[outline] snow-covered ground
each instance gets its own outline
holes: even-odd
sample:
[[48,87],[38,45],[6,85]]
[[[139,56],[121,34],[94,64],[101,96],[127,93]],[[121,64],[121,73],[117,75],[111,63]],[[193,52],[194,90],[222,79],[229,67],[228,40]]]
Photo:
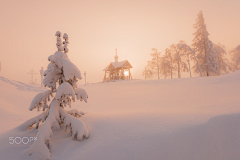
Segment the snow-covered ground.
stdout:
[[[240,160],[240,151],[240,72],[238,71],[233,73],[214,77],[202,77],[175,79],[142,81],[144,80],[123,81],[108,83],[89,84],[88,86],[79,86],[86,90],[89,96],[88,103],[84,103],[79,101],[72,103],[72,107],[80,110],[87,113],[80,118],[84,121],[90,132],[90,138],[82,141],[73,141],[68,130],[66,133],[63,128],[59,130],[54,130],[50,150],[52,154],[52,160],[161,160]],[[42,112],[30,111],[28,109],[32,100],[37,93],[45,88],[28,85],[16,81],[12,81],[0,76],[0,160],[25,160],[30,159],[35,160],[34,156],[28,156],[26,150],[33,143],[23,144],[9,144],[9,137],[34,137],[37,133],[37,129],[29,130],[21,130],[18,126]]]

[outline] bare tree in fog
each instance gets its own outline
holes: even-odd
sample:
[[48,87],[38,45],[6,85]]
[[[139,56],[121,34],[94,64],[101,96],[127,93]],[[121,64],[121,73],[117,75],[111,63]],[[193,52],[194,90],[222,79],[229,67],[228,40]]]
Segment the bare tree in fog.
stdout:
[[226,51],[226,47],[223,45],[219,43],[220,44],[214,44],[213,47],[215,54],[217,58],[218,68],[218,73],[220,74],[224,73],[228,73],[231,69],[229,60],[226,57],[227,53]]
[[239,70],[240,68],[240,45],[237,46],[237,47],[231,50],[230,50],[229,54],[230,52],[232,64],[232,68],[235,70]]
[[157,71],[157,75],[159,80],[160,78],[160,62],[161,64],[160,53],[162,52],[157,52],[157,49],[156,48],[152,48],[152,49],[154,52],[150,54],[152,57],[151,61],[148,62],[148,66],[152,68],[154,70],[152,71]]
[[164,60],[166,64],[168,64],[169,69],[171,78],[172,79],[174,69],[175,69],[173,65],[173,54],[171,50],[172,49],[167,48],[165,49],[165,53]]
[[165,54],[162,58],[161,56],[160,72],[164,77],[165,79],[169,76],[171,75],[171,65],[169,60],[168,60],[166,55]]
[[142,74],[145,78],[145,80],[148,79],[152,79],[153,75],[154,75],[152,71],[149,67],[150,66],[146,66],[142,73]]

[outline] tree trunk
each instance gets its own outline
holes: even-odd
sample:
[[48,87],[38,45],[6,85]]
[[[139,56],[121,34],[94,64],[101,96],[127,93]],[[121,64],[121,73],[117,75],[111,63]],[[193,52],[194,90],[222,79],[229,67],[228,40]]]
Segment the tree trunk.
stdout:
[[173,69],[172,62],[172,57],[170,53],[171,65],[171,80],[172,78],[172,67]]
[[199,68],[200,74],[201,78],[202,77],[202,73],[201,68],[197,59],[194,54],[194,57],[197,62]]
[[180,65],[178,60],[178,78],[180,78]]
[[146,66],[145,68],[145,81],[146,79]]
[[[204,43],[205,57],[205,61],[207,64],[207,58],[206,47],[206,43],[205,45],[206,41],[204,39]],[[206,71],[208,77],[209,75],[209,73],[208,66],[206,66]],[[205,65],[206,65],[206,64],[205,63]]]
[[220,71],[221,73],[220,69],[219,65],[220,66],[219,56],[218,58],[218,71],[219,75],[221,74]]
[[189,55],[187,56],[188,58],[188,63],[189,67],[190,77],[193,77],[191,75],[191,71],[190,64]]

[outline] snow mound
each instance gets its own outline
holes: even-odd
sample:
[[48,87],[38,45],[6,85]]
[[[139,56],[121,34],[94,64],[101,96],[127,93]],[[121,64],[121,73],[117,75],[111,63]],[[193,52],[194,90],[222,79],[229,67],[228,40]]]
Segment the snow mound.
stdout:
[[209,120],[207,124],[206,135],[206,144],[204,148],[205,148],[205,159],[220,159],[225,160],[223,159],[239,160],[240,156],[240,151],[239,153],[240,147],[240,113],[236,113],[238,114],[223,115],[214,117]]

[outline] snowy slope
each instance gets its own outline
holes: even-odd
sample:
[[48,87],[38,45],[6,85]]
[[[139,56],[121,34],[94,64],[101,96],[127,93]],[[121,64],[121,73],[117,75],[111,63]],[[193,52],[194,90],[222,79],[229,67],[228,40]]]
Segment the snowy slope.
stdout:
[[[54,131],[51,150],[53,160],[104,160],[108,159],[115,160],[143,160],[147,159],[180,160],[196,160],[200,159],[215,160],[225,159],[240,160],[240,131],[240,96],[239,89],[240,71],[216,77],[201,77],[181,79],[141,81],[132,81],[92,84],[82,87],[87,91],[89,96],[88,103],[77,102],[73,103],[73,108],[81,110],[87,114],[80,118],[85,122],[90,132],[90,138],[81,142],[72,140],[69,131],[67,133],[62,129]],[[26,137],[35,136],[38,131],[34,129],[29,131],[20,130],[18,126],[27,120],[39,114],[35,111],[30,112],[28,109],[32,99],[38,93],[18,90],[15,86],[0,81],[0,128],[0,160],[10,159],[14,160],[29,159],[36,159],[33,157],[27,157],[25,150],[33,143],[25,144],[9,144],[9,137]]]
[[18,90],[27,91],[31,91],[40,92],[45,90],[45,88],[39,87],[36,83],[35,85],[33,84],[27,84],[17,81],[12,80],[14,81],[12,81],[4,77],[0,76],[0,80],[16,87],[17,87]]
[[[32,116],[27,109],[29,107],[30,103],[30,99],[32,99],[37,92],[27,92],[30,91],[35,91],[44,90],[45,88],[40,89],[36,90],[36,86],[26,85],[20,85],[20,83],[15,82],[3,77],[0,77],[0,129],[0,133],[10,128],[12,128],[19,124],[23,123],[27,119],[25,118],[29,118]],[[35,114],[33,113],[33,115],[37,115]]]

